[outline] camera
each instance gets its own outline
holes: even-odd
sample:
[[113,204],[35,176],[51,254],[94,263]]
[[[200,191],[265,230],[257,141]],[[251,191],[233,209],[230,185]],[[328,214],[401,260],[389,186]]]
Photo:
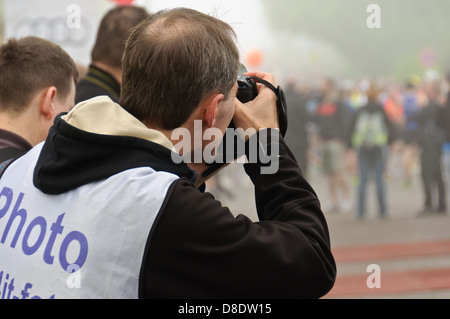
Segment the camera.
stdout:
[[[275,94],[277,98],[277,109],[280,132],[284,138],[287,128],[287,114],[285,97],[283,91],[279,86],[276,88],[270,83],[255,76],[248,77],[240,73],[237,78],[238,88],[236,98],[242,103],[246,103],[256,98],[258,94],[257,81],[271,89]],[[219,149],[223,151],[216,154],[216,159],[203,174],[204,177],[212,174],[226,163],[227,156],[226,152],[227,150],[226,143],[231,141],[226,132],[221,142],[221,146]],[[242,150],[234,148],[232,156],[235,159],[242,155],[243,155]],[[244,142],[238,143],[237,139],[239,139],[238,135],[231,136],[234,140],[234,146],[238,145]],[[228,127],[228,128],[235,129],[235,125],[232,119]]]
[[240,102],[245,103],[246,103],[252,100],[256,97],[258,93],[257,90],[257,86],[255,80],[251,78],[247,77],[243,75],[238,75],[237,81],[238,85],[237,97]]
[[[279,126],[281,135],[284,137],[286,133],[287,129],[287,109],[285,97],[284,93],[280,86],[276,88],[270,83],[264,80],[254,76],[252,77],[247,77],[241,74],[237,78],[238,87],[237,96],[236,96],[239,101],[243,103],[246,103],[253,100],[258,94],[257,86],[256,81],[268,87],[273,91],[277,98],[277,110]],[[229,127],[234,128],[234,124],[232,120]]]
[[[253,100],[258,95],[257,86],[257,85],[254,79],[240,74],[237,78],[238,88],[236,98],[242,103],[246,103]],[[233,120],[229,124],[228,128],[235,128],[235,126]]]

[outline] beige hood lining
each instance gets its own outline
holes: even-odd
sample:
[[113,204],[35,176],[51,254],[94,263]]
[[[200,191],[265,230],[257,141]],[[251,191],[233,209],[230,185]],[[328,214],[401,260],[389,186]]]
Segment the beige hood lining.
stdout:
[[62,117],[67,123],[81,130],[96,134],[120,136],[129,136],[144,139],[161,145],[171,150],[174,150],[173,144],[164,134],[156,130],[150,129],[120,106],[112,101],[108,96],[100,96],[82,102],[76,105],[69,113]]

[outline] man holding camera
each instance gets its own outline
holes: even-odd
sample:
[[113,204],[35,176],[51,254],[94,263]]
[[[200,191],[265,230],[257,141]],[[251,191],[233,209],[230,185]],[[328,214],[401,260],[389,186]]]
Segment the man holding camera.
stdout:
[[[35,148],[7,168],[0,183],[0,223],[10,225],[17,218],[22,225],[18,228],[0,229],[2,261],[0,265],[15,281],[17,288],[28,286],[27,294],[61,298],[318,298],[327,293],[335,283],[336,267],[331,252],[327,225],[315,192],[303,177],[300,169],[282,138],[270,138],[261,146],[266,150],[278,146],[279,169],[275,174],[261,174],[261,162],[251,162],[244,167],[255,185],[256,201],[260,222],[254,223],[242,215],[235,217],[212,196],[199,190],[203,173],[209,166],[203,162],[175,164],[173,160],[174,129],[184,128],[191,132],[193,149],[207,145],[209,141],[196,142],[195,123],[201,123],[201,133],[214,127],[224,133],[232,118],[236,127],[259,131],[247,140],[258,139],[263,132],[278,130],[276,95],[266,85],[258,85],[258,96],[244,105],[236,99],[239,58],[233,31],[225,22],[193,10],[180,8],[161,12],[146,20],[133,30],[128,40],[123,61],[123,79],[120,103],[116,104],[106,97],[98,97],[79,104],[69,113],[57,119],[45,144]],[[247,73],[274,84],[274,76],[261,72]],[[78,284],[77,289],[70,289],[65,284],[69,277]]]

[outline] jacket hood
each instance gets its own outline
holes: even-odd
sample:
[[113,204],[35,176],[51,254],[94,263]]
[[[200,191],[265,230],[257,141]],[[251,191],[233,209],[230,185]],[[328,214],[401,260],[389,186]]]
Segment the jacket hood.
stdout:
[[173,144],[159,131],[149,129],[142,123],[105,95],[77,104],[68,114],[60,114],[55,120],[54,126],[50,130],[39,157],[35,168],[33,181],[35,186],[43,192],[49,194],[60,194],[88,183],[104,179],[128,169],[147,166],[157,171],[166,171],[188,179],[194,182],[197,176],[185,163],[175,164],[172,158],[180,155],[173,153]]

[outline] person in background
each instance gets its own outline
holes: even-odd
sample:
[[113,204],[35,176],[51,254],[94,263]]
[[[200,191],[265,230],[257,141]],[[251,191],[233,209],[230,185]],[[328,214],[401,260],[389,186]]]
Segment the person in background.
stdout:
[[78,70],[72,58],[59,46],[46,40],[35,37],[25,37],[20,39],[11,38],[0,47],[0,163],[18,156],[24,153],[39,143],[45,140],[56,116],[60,113],[67,112],[74,106],[75,86],[78,76]]
[[443,107],[440,109],[438,117],[438,123],[439,127],[443,129],[445,133],[445,142],[443,146],[443,167],[444,171],[443,174],[444,180],[447,185],[447,191],[450,185],[450,72],[448,72],[446,76],[445,82],[446,90],[447,90],[446,94],[445,99],[442,104]]
[[404,166],[404,153],[405,145],[403,139],[402,140],[404,130],[405,122],[403,107],[403,95],[401,91],[396,85],[392,85],[392,86],[384,88],[384,92],[381,99],[384,109],[392,125],[395,138],[390,148],[386,171],[386,176],[388,179],[395,178],[403,178],[405,173]]
[[[418,216],[427,216],[433,213],[445,213],[447,209],[445,187],[442,174],[441,162],[442,154],[442,148],[446,139],[444,130],[438,125],[439,117],[441,113],[440,87],[438,82],[433,81],[425,84],[425,89],[428,99],[428,105],[423,108],[411,118],[418,123],[419,131],[419,136],[418,141],[420,148],[421,154],[420,158],[421,162],[421,172],[424,194],[424,205],[423,209]],[[433,207],[434,191],[436,186],[438,196],[437,207]]]
[[294,155],[296,158],[303,173],[306,177],[308,170],[308,136],[307,125],[310,119],[309,114],[306,108],[306,104],[308,99],[308,88],[304,86],[299,88],[295,80],[291,80],[286,84],[288,84],[284,91],[287,105],[289,105],[288,112],[288,120],[292,123],[288,128],[285,139],[290,146]]
[[[334,211],[349,212],[352,206],[350,187],[345,174],[345,164],[344,160],[345,152],[345,142],[352,116],[352,112],[338,99],[338,93],[336,89],[335,83],[332,79],[328,78],[323,81],[321,88],[321,97],[319,100],[318,105],[312,118],[319,130],[320,148],[320,153],[322,161],[322,168],[327,178],[330,197],[330,203],[325,210]],[[343,192],[341,199],[339,192]]]
[[379,209],[380,218],[386,217],[387,212],[385,191],[384,176],[385,166],[389,144],[393,141],[393,131],[391,123],[382,106],[378,99],[379,95],[379,90],[373,83],[367,91],[367,104],[357,111],[352,124],[348,141],[348,146],[356,150],[358,158],[359,176],[358,209],[358,219],[364,219],[366,210],[366,195],[367,183],[371,175],[374,175],[376,180]]
[[75,104],[96,96],[105,95],[109,97],[115,102],[119,101],[122,76],[122,57],[127,39],[131,29],[140,23],[149,15],[145,9],[137,6],[129,5],[125,5],[115,7],[107,12],[100,23],[95,43],[91,52],[91,63],[86,74],[79,82],[76,87],[76,93]]
[[403,133],[404,134],[403,139],[405,145],[404,150],[404,157],[403,161],[404,171],[404,177],[405,187],[409,188],[412,182],[413,171],[419,151],[418,148],[419,129],[417,121],[414,119],[414,115],[418,113],[421,109],[417,86],[409,80],[406,84],[403,96],[403,109],[405,121]]

